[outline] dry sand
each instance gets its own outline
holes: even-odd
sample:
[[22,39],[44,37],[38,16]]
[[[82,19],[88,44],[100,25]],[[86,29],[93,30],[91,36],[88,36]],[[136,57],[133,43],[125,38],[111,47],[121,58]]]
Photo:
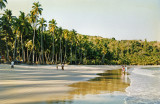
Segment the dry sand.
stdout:
[[68,86],[70,85],[70,84],[90,79],[98,76],[97,73],[101,73],[105,71],[106,70],[110,70],[117,69],[121,68],[121,66],[117,66],[97,65],[65,65],[65,70],[63,71],[59,65],[59,70],[57,70],[55,65],[15,65],[15,69],[11,69],[9,65],[0,64],[0,104],[17,104],[30,103],[43,102],[47,103],[58,100],[72,99],[74,96],[67,92],[73,90],[73,88]]

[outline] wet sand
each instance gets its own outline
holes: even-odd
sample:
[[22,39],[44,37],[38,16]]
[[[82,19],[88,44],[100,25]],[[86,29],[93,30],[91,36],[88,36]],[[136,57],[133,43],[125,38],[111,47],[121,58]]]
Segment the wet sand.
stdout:
[[[10,65],[6,65],[0,64],[0,104],[25,104],[46,103],[53,104],[54,101],[61,101],[70,100],[74,99],[75,95],[102,94],[100,93],[119,91],[123,92],[128,85],[128,84],[123,83],[123,81],[112,80],[108,78],[107,79],[103,77],[105,75],[97,75],[97,73],[103,73],[108,70],[113,70],[121,68],[121,66],[116,66],[98,65],[66,65],[65,67],[65,71],[61,70],[61,67],[57,70],[55,65],[34,65],[36,66],[28,65],[15,65],[15,68],[13,69],[10,68]],[[116,76],[115,79],[121,79],[121,73],[120,76],[114,75],[112,76]],[[122,89],[119,89],[119,85],[118,87],[117,84],[121,85]],[[106,87],[106,86],[110,86],[111,87]],[[94,82],[97,81],[96,83]]]

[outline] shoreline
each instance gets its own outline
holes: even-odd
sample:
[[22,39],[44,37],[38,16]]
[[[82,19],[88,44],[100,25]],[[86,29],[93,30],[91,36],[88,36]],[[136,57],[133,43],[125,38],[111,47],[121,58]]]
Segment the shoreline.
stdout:
[[[61,69],[57,70],[55,65],[15,65],[15,68],[13,69],[10,68],[10,65],[2,64],[0,64],[0,92],[1,90],[0,97],[0,103],[6,104],[27,103],[45,102],[54,101],[61,101],[70,100],[74,99],[74,96],[69,93],[73,92],[71,93],[77,93],[82,90],[81,87],[83,88],[84,87],[85,89],[86,84],[88,84],[92,86],[98,86],[102,84],[106,86],[109,86],[104,84],[107,83],[102,81],[103,82],[95,84],[86,82],[91,79],[95,79],[100,77],[102,77],[96,73],[103,73],[107,70],[112,70],[121,69],[121,65],[65,65],[65,70],[61,70]],[[130,68],[129,70],[129,74],[132,69],[132,68],[147,67],[152,67],[150,66],[129,66],[127,67],[132,67],[130,71]],[[95,89],[100,88],[98,87],[94,87]],[[124,80],[125,82],[125,76],[123,76]],[[81,86],[80,89],[78,90],[79,87],[77,86]],[[95,90],[93,89],[92,88],[91,92]],[[153,67],[157,67],[159,66],[155,66]]]
[[67,93],[74,89],[73,88],[68,86],[69,85],[80,82],[89,80],[90,79],[98,77],[97,73],[102,73],[106,70],[111,70],[118,69],[122,66],[101,66],[101,67],[96,65],[92,66],[88,65],[66,65],[64,71],[60,69],[58,70],[56,69],[56,65],[40,65],[36,66],[30,65],[15,65],[15,68],[13,69],[10,68],[10,65],[4,65],[0,64],[0,92],[1,90],[0,99],[0,103],[6,104],[10,104],[34,102],[40,102],[54,100],[58,100],[71,99],[74,97]]
[[[131,81],[130,86],[126,88],[127,96],[128,96],[127,99],[126,99],[129,104],[133,104],[146,103],[150,103],[159,104],[160,102],[160,98],[159,100],[160,94],[159,92],[158,94],[160,83],[160,75],[159,77],[160,71],[160,66],[146,66],[142,67],[138,67],[130,71],[131,75],[130,74],[129,78]],[[154,69],[155,68],[157,69]]]

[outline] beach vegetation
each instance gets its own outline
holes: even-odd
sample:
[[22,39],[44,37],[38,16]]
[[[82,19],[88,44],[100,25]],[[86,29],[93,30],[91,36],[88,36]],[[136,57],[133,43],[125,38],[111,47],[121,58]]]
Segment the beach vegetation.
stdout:
[[[41,64],[63,64],[61,63],[70,64],[74,64],[97,65],[119,65],[123,64],[132,65],[160,65],[160,42],[154,41],[148,41],[145,39],[144,41],[140,40],[117,40],[113,37],[114,38],[105,38],[98,36],[90,36],[78,33],[75,29],[69,30],[64,28],[56,25],[58,24],[54,18],[47,22],[44,17],[40,18],[43,10],[42,5],[38,2],[34,2],[30,12],[26,14],[20,10],[20,15],[17,17],[12,15],[12,11],[7,9],[6,9],[4,13],[0,18],[0,56],[6,61],[4,62],[9,62],[13,60],[18,60],[24,63]],[[0,0],[0,9],[5,8],[6,0]]]

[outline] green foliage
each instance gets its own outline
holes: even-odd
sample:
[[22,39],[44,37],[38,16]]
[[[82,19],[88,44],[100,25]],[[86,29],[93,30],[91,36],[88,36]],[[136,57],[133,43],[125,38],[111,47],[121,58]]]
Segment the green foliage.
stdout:
[[[5,57],[6,60],[11,61],[12,59],[17,60],[23,60],[24,63],[30,63],[34,62],[40,64],[55,64],[59,63],[74,64],[82,64],[103,65],[120,64],[141,65],[160,65],[160,42],[154,41],[150,42],[146,40],[145,41],[139,40],[116,40],[114,37],[110,39],[96,36],[91,36],[83,35],[78,33],[74,30],[63,29],[63,28],[57,26],[56,20],[53,19],[49,21],[48,30],[46,30],[47,24],[44,18],[39,19],[39,15],[43,13],[42,12],[41,4],[38,2],[34,3],[32,9],[30,13],[26,15],[24,12],[20,12],[20,16],[18,18],[12,16],[11,10],[6,10],[4,14],[0,17],[0,55]],[[4,4],[7,0],[2,0]]]

